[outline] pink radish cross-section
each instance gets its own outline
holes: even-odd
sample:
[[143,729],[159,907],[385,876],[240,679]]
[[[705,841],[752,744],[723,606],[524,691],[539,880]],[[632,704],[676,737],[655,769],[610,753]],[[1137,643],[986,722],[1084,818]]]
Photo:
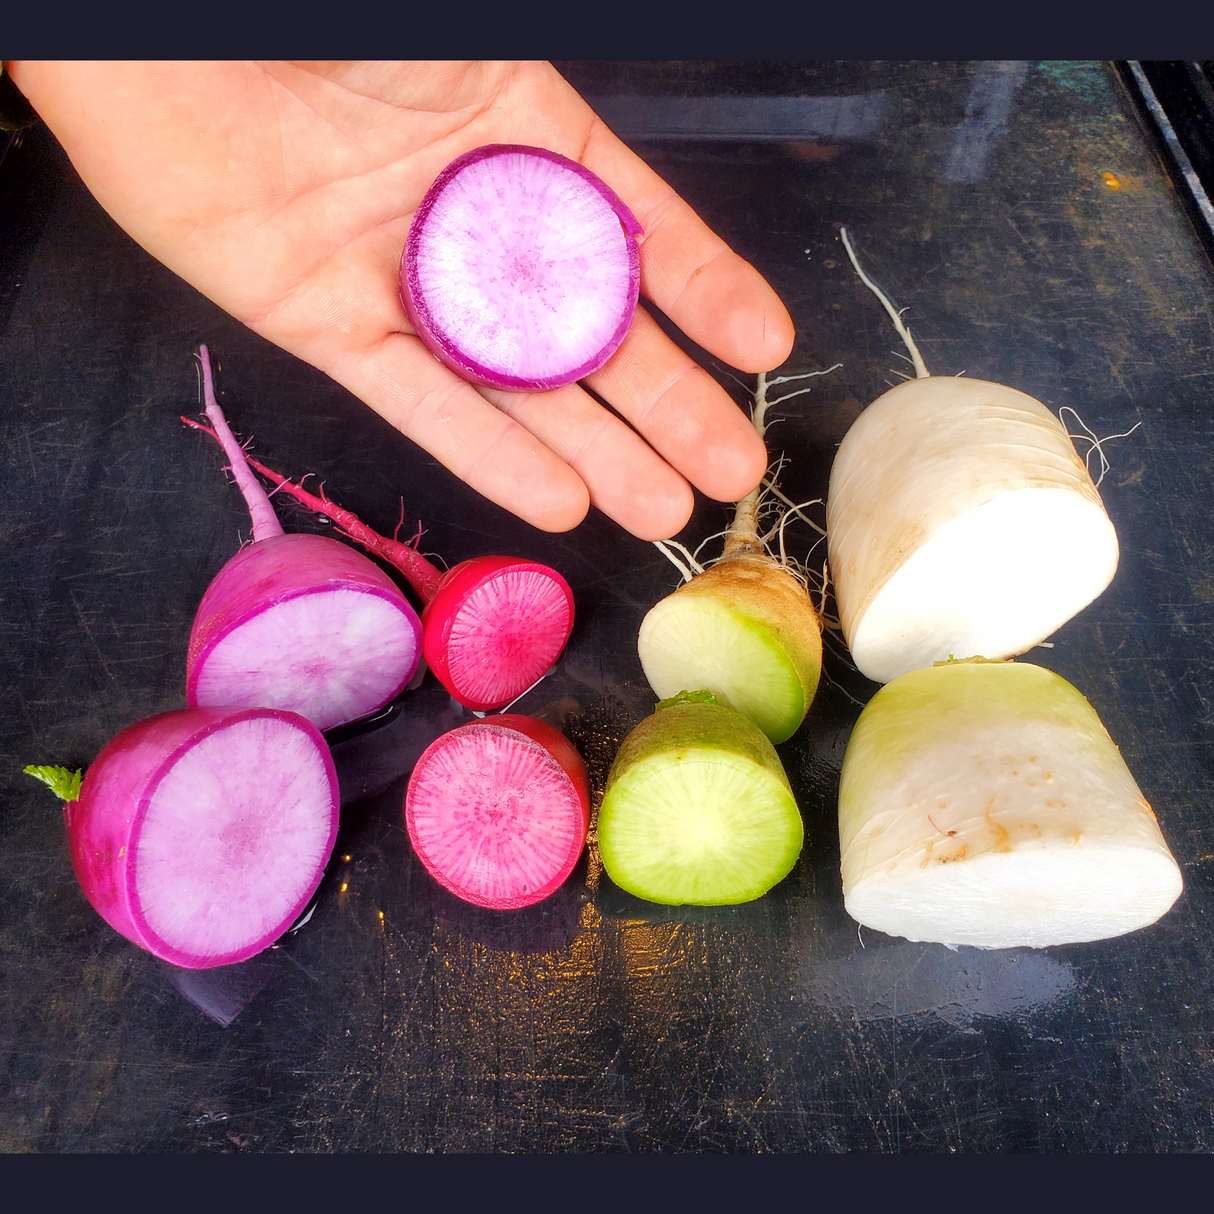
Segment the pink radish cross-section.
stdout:
[[532,718],[508,714],[464,725],[441,736],[421,756],[410,779],[406,797],[406,826],[415,850],[432,877],[458,897],[482,907],[511,910],[536,903],[555,891],[570,875],[584,847],[589,820],[589,785],[585,765],[575,748],[556,729]]

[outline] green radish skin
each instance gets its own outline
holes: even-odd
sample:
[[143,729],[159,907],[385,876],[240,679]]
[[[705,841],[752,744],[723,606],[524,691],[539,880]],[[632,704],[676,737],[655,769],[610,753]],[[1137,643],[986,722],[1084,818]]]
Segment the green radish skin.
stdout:
[[668,905],[731,905],[760,898],[793,869],[804,841],[802,820],[784,769],[770,741],[751,721],[716,701],[710,692],[685,693],[665,702],[625,738],[609,774],[597,828],[599,852],[607,875],[621,888],[645,900]]
[[966,660],[911,671],[883,687],[863,710],[851,735],[840,776],[839,819],[844,900],[848,912],[863,925],[913,940],[990,948],[1037,947],[1105,939],[1154,923],[1182,893],[1183,881],[1150,807],[1095,711],[1078,690],[1054,673],[1031,664]]
[[689,684],[711,690],[719,702],[755,722],[773,744],[785,741],[799,728],[814,698],[820,677],[822,652],[820,620],[803,586],[776,562],[754,552],[722,560],[669,595],[645,615],[637,641],[646,678],[660,698],[672,697]]

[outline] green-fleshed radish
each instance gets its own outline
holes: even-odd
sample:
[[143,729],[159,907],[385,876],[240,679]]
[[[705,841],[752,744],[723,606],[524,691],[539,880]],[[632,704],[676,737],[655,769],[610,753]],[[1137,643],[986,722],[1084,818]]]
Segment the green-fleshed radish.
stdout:
[[140,947],[177,966],[200,969],[242,961],[268,947],[295,923],[319,885],[337,835],[339,804],[338,781],[327,746],[318,730],[301,715],[272,709],[198,707],[159,714],[129,727],[113,737],[83,775],[52,767],[26,767],[26,772],[49,786],[61,799],[73,866],[85,896],[111,927]]
[[[286,492],[310,510],[333,521],[342,533],[401,572],[422,601],[423,656],[433,673],[461,705],[482,712],[503,708],[518,699],[552,668],[570,636],[574,617],[573,591],[556,570],[538,562],[503,556],[483,556],[464,561],[443,574],[415,546],[378,533],[323,493],[314,494],[245,453],[244,460],[274,485],[273,493]],[[218,437],[207,427],[183,417],[187,424]]]
[[[815,524],[800,512],[808,503],[789,503],[775,485],[773,476],[738,503],[719,558],[706,569],[684,548],[681,559],[672,553],[670,541],[657,545],[684,574],[685,583],[652,608],[641,623],[637,648],[647,680],[660,698],[669,698],[688,688],[707,689],[722,703],[754,721],[774,743],[788,740],[801,724],[814,697],[821,673],[822,622],[799,571],[783,556],[783,524],[791,513]],[[828,372],[773,378],[759,375],[752,418],[759,435],[765,435],[767,410],[809,389],[800,389],[768,402],[767,391],[774,386]],[[761,535],[759,518],[767,490],[788,505],[778,525]],[[782,557],[773,556],[767,544],[778,535]]]
[[665,701],[626,737],[611,768],[597,821],[597,842],[605,871],[615,884],[638,897],[661,904],[725,905],[746,902],[764,895],[793,869],[803,844],[803,823],[787,777],[771,742],[754,723],[718,702],[710,691],[684,692]]
[[881,300],[911,354],[916,377],[889,390],[865,409],[841,442],[831,471],[827,509],[829,564],[844,637],[860,672],[879,683],[952,654],[1007,658],[1036,646],[1096,598],[1112,581],[1118,562],[1118,540],[1093,479],[1060,420],[1044,404],[1013,388],[975,379],[931,376],[897,310],[861,269],[845,229],[840,235],[859,277]]
[[1182,877],[1150,807],[1094,709],[1078,690],[1059,676],[1036,665],[973,659],[940,663],[904,674],[880,689],[861,713],[848,742],[838,794],[844,906],[862,925],[911,940],[994,948],[1063,944],[1113,937],[1154,923],[1182,893]]
[[589,823],[590,795],[587,769],[575,747],[559,731],[544,722],[517,714],[498,714],[444,733],[423,752],[410,776],[405,803],[406,828],[416,853],[432,876],[456,896],[478,906],[501,910],[519,909],[545,899],[567,880],[584,848]]
[[337,540],[317,535],[285,534],[266,495],[251,470],[216,400],[208,350],[204,345],[199,350],[209,431],[222,446],[253,523],[253,540],[228,561],[211,582],[197,610],[189,641],[186,671],[186,695],[189,706],[241,706],[277,708],[300,713],[324,731],[366,716],[387,704],[408,685],[421,659],[422,624],[396,584],[367,557]]

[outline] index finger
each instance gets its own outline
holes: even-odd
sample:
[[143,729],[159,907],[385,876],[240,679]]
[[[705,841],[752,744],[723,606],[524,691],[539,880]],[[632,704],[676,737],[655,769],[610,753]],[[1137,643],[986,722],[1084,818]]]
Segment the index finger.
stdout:
[[716,235],[681,197],[596,117],[581,158],[582,164],[608,182],[634,214],[645,232],[641,240],[641,292],[659,307],[691,339],[735,368],[752,373],[772,370],[789,358],[796,333],[787,309],[762,275]]

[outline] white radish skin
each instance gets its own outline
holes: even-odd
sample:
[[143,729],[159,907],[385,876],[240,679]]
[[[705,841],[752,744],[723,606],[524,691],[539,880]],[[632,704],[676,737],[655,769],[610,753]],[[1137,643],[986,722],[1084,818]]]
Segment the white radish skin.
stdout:
[[1057,416],[1034,398],[1004,385],[966,378],[926,377],[903,383],[880,397],[861,414],[840,445],[831,473],[827,517],[830,561],[841,625],[858,670],[880,683],[953,655],[1004,658],[1028,651],[1094,600],[1110,584],[1118,563],[1118,540],[1094,483]]
[[1114,937],[1154,923],[1182,893],[1183,881],[1151,809],[1094,710],[1076,689],[1054,673],[1025,663],[958,662],[908,673],[880,690],[861,714],[845,754],[838,801],[845,908],[863,925],[906,939],[990,948],[1039,947]]

